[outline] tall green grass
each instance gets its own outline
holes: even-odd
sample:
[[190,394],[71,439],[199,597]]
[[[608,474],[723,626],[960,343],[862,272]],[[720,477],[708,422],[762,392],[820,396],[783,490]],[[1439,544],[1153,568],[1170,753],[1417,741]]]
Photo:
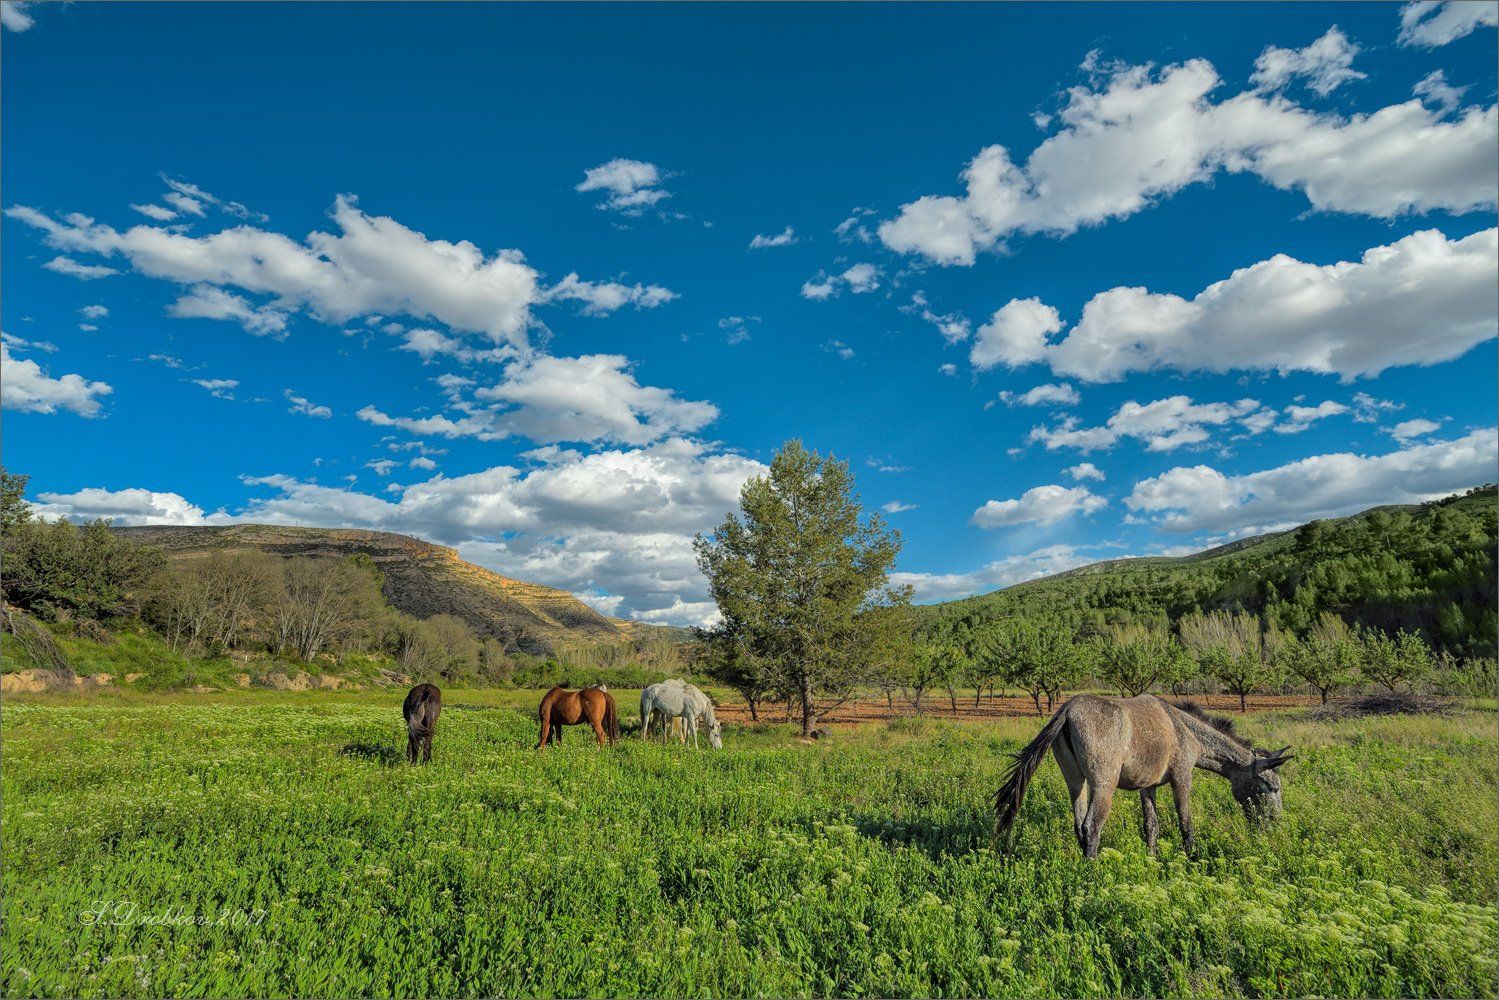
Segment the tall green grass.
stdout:
[[[1037,727],[1028,719],[965,726],[928,722],[841,732],[809,746],[779,727],[726,733],[723,753],[626,742],[602,751],[575,727],[562,747],[535,753],[534,697],[449,691],[430,767],[396,763],[404,741],[394,694],[255,694],[11,701],[4,706],[4,929],[0,981],[6,995],[179,996],[507,995],[1494,996],[1496,968],[1496,743],[1493,714],[1315,724],[1287,716],[1251,718],[1257,738],[1297,744],[1300,757],[1286,769],[1286,818],[1267,834],[1249,830],[1221,781],[1202,773],[1197,787],[1198,856],[1184,857],[1168,822],[1159,858],[1143,853],[1136,797],[1120,795],[1098,862],[1084,862],[1072,841],[1064,784],[1049,761],[1031,788],[1012,859],[990,852],[987,803],[1009,753]],[[225,923],[146,923],[163,915]]]

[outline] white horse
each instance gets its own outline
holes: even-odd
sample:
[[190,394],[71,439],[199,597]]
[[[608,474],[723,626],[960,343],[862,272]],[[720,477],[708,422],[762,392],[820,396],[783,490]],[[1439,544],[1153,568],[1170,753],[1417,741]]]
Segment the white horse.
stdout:
[[699,720],[706,724],[709,745],[715,749],[722,749],[721,725],[715,718],[712,702],[700,689],[678,678],[648,686],[642,691],[641,700],[642,738],[648,737],[653,720],[658,719],[664,730],[667,720],[681,720],[685,728],[683,743],[690,734],[694,747],[698,746],[698,728]]

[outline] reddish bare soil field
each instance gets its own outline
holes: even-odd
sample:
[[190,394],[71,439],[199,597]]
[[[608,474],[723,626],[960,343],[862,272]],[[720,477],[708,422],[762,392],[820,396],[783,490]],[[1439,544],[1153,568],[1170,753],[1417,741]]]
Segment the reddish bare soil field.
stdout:
[[[946,691],[923,698],[923,717],[974,721],[998,718],[1037,717],[1034,703],[1026,696],[1000,696],[992,699],[986,695],[976,707],[972,693],[957,698],[958,711],[954,714]],[[818,719],[818,725],[853,725],[913,717],[914,713],[909,701],[895,698],[893,710],[884,699],[865,699],[847,702]],[[1316,705],[1321,699],[1300,695],[1264,695],[1247,698],[1249,712],[1268,711]],[[1209,709],[1231,715],[1238,715],[1238,698],[1231,695],[1194,695],[1189,698]],[[717,717],[724,722],[743,724],[751,721],[748,706],[740,701],[716,706]],[[759,707],[760,722],[786,722],[784,705],[768,704]]]

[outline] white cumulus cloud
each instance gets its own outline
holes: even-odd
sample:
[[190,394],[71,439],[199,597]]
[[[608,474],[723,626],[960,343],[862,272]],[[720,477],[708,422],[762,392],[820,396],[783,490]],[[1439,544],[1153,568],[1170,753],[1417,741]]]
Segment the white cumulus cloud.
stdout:
[[1094,382],[1117,381],[1130,372],[1166,369],[1194,371],[1264,370],[1336,374],[1346,381],[1406,365],[1430,365],[1455,358],[1499,332],[1493,288],[1499,280],[1499,233],[1490,228],[1455,241],[1429,229],[1365,252],[1360,260],[1317,266],[1281,254],[1236,272],[1190,299],[1137,287],[1119,287],[1097,294],[1085,305],[1080,322],[1057,344],[1046,339],[1060,321],[1035,299],[1011,301],[995,318],[1014,308],[1048,321],[1008,325],[980,361],[1015,365],[1045,360],[1055,373]]
[[1052,524],[1076,514],[1090,514],[1106,506],[1107,500],[1092,493],[1085,487],[1065,487],[1058,485],[1045,485],[1029,489],[1020,498],[1001,501],[989,500],[972,514],[971,523],[978,527],[988,529],[1027,523]]
[[65,410],[86,417],[97,416],[101,407],[101,398],[113,392],[112,386],[102,381],[90,380],[73,372],[54,379],[36,362],[28,358],[15,358],[11,352],[13,346],[19,348],[23,344],[14,338],[7,337],[0,341],[0,406],[16,411],[50,414]]
[[1401,7],[1398,40],[1401,45],[1432,48],[1444,45],[1470,34],[1481,26],[1494,27],[1499,24],[1499,5],[1490,0],[1416,0]]
[[1496,464],[1499,460],[1499,437],[1494,428],[1483,428],[1453,440],[1410,445],[1382,455],[1339,453],[1313,456],[1270,469],[1243,475],[1228,475],[1206,465],[1180,467],[1136,483],[1125,503],[1131,511],[1147,516],[1165,530],[1176,532],[1214,531],[1242,535],[1288,527],[1308,520],[1344,515],[1382,504],[1424,502],[1496,480]]
[[1496,200],[1494,177],[1499,167],[1499,112],[1474,106],[1451,120],[1414,100],[1347,117],[1309,110],[1276,93],[1251,89],[1216,102],[1209,96],[1222,82],[1208,61],[1195,59],[1156,71],[1148,66],[1119,67],[1101,88],[1073,87],[1059,116],[1063,126],[1018,164],[1007,147],[995,144],[980,151],[961,173],[967,191],[961,195],[929,195],[903,206],[898,216],[879,225],[879,236],[888,248],[948,265],[967,265],[1014,234],[1068,235],[1078,229],[1128,217],[1190,185],[1205,183],[1221,172],[1250,173],[1279,189],[1302,192],[1314,209],[1386,218],[1436,211],[1460,213],[1492,208]]

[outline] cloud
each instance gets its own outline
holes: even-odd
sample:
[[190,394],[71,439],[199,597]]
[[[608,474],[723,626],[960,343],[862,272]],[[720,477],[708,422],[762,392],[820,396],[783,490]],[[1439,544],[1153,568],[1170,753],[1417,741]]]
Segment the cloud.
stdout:
[[990,321],[980,326],[970,354],[970,362],[980,371],[989,370],[1002,364],[1011,368],[1044,360],[1049,349],[1048,338],[1061,330],[1064,325],[1057,310],[1035,298],[1012,300],[995,312]]
[[0,340],[15,351],[38,350],[47,353],[55,353],[59,350],[56,344],[44,341],[30,341],[0,330]]
[[874,242],[875,234],[865,225],[863,220],[878,214],[874,209],[861,207],[853,210],[852,214],[839,223],[833,230],[840,242],[869,244]]
[[1335,26],[1304,49],[1295,50],[1271,46],[1266,48],[1256,60],[1251,82],[1260,88],[1269,91],[1281,90],[1295,78],[1305,78],[1307,87],[1325,97],[1342,84],[1366,78],[1366,74],[1352,69],[1352,63],[1361,48]]
[[576,273],[569,273],[563,280],[545,292],[543,301],[573,300],[584,302],[583,314],[590,316],[605,316],[627,305],[640,309],[652,309],[678,298],[677,293],[658,285],[626,285],[615,281],[601,282],[582,281]]
[[518,435],[538,442],[605,441],[642,445],[670,436],[697,431],[717,418],[719,411],[712,403],[682,400],[671,390],[639,384],[632,372],[628,357],[602,354],[568,358],[541,356],[509,363],[498,382],[473,390],[473,402],[460,397],[469,380],[453,385],[455,406],[463,416],[393,417],[370,405],[357,412],[360,419],[378,426],[398,427],[415,434],[494,441]]
[[749,328],[750,324],[758,324],[762,319],[758,316],[750,316],[746,317],[736,315],[722,318],[718,320],[717,324],[720,330],[724,332],[725,342],[731,345],[739,344],[749,340],[751,336]]
[[130,204],[131,209],[156,221],[165,222],[176,218],[179,214],[176,210],[155,204]]
[[42,265],[43,268],[57,273],[75,277],[81,280],[94,280],[118,274],[118,270],[103,265],[84,265],[66,256],[58,256]]
[[1108,420],[1104,426],[1082,427],[1076,417],[1068,417],[1051,427],[1037,426],[1029,434],[1028,441],[1043,443],[1048,450],[1072,448],[1085,452],[1111,449],[1121,438],[1131,438],[1144,442],[1148,451],[1161,452],[1206,442],[1211,436],[1209,428],[1223,426],[1236,421],[1242,423],[1263,411],[1259,401],[1247,398],[1230,403],[1195,403],[1189,396],[1178,395],[1142,404],[1132,400],[1124,403]]
[[662,175],[658,167],[652,163],[629,159],[618,158],[585,171],[585,179],[574,188],[580,192],[603,191],[608,195],[597,207],[621,212],[627,215],[639,215],[647,208],[669,197],[670,193],[659,187]]
[[288,409],[289,413],[323,419],[331,418],[332,412],[329,407],[315,404],[287,388],[283,393],[285,399],[291,404]]
[[70,494],[47,492],[38,494],[39,503],[32,505],[38,514],[51,518],[61,517],[76,521],[91,521],[103,517],[118,525],[198,525],[228,523],[231,519],[221,511],[210,516],[178,494],[137,488],[117,490],[87,488]]
[[918,505],[906,503],[898,500],[894,500],[882,505],[880,509],[886,513],[895,514],[917,509]]
[[797,240],[792,226],[787,226],[780,233],[769,236],[762,234],[756,234],[749,245],[750,249],[761,249],[781,247],[796,244]]
[[29,11],[36,6],[35,0],[3,0],[0,4],[0,25],[6,30],[19,33],[29,30],[35,23],[34,17]]
[[[572,274],[549,293],[542,290],[539,275],[517,250],[501,250],[489,256],[472,243],[431,239],[390,218],[366,215],[351,196],[339,195],[330,214],[337,233],[313,232],[303,242],[245,224],[200,237],[142,224],[120,231],[74,212],[59,221],[28,206],[10,206],[4,213],[42,231],[47,244],[59,250],[125,259],[140,274],[193,287],[179,307],[244,322],[248,310],[261,316],[304,311],[320,322],[337,325],[365,316],[403,316],[440,323],[456,332],[481,334],[493,343],[526,348],[534,308],[552,298],[582,299],[592,311],[606,312],[617,305],[657,306],[673,293],[659,287],[584,282]],[[203,291],[207,287],[265,297],[267,302],[238,304]]]
[[1439,47],[1466,36],[1481,26],[1495,27],[1499,22],[1499,6],[1489,0],[1474,2],[1470,0],[1419,0],[1404,5],[1400,11],[1399,45],[1429,48]]
[[365,467],[375,471],[378,476],[384,477],[388,476],[395,467],[399,464],[397,461],[389,459],[378,459],[369,461],[365,463]]
[[[1131,372],[1163,369],[1198,371],[1265,370],[1337,374],[1345,381],[1404,365],[1429,365],[1453,359],[1496,335],[1495,283],[1499,280],[1499,239],[1493,228],[1454,241],[1431,229],[1367,251],[1359,261],[1314,266],[1281,254],[1238,271],[1190,299],[1137,287],[1119,287],[1097,294],[1085,305],[1080,323],[1058,344],[1045,339],[1061,321],[1008,325],[993,350],[976,358],[987,365],[1044,360],[1055,373],[1094,382],[1114,382]],[[1032,299],[1013,301],[996,315],[996,322],[1014,306],[1030,316],[1054,316]]]
[[89,380],[78,374],[66,374],[54,380],[34,360],[12,357],[11,346],[22,347],[16,338],[0,339],[0,406],[16,411],[49,414],[64,410],[86,417],[98,416],[101,406],[100,398],[114,391],[106,382]]
[[164,195],[162,200],[166,201],[180,213],[201,217],[206,216],[206,209],[201,201],[178,192],[174,191]]
[[1459,107],[1467,87],[1454,87],[1446,81],[1444,70],[1438,69],[1430,73],[1414,86],[1412,92],[1437,107],[1445,113],[1449,113]]
[[926,603],[950,600],[987,592],[1079,567],[1096,560],[1080,554],[1076,548],[1068,545],[1055,545],[1022,555],[1013,556],[992,562],[973,572],[941,574],[918,572],[893,572],[890,581],[899,586],[912,586],[916,603]]
[[241,296],[207,284],[196,286],[188,293],[181,296],[168,307],[167,313],[177,318],[201,318],[219,320],[232,320],[240,323],[245,330],[253,334],[275,336],[286,333],[288,313],[269,307],[257,307]]
[[938,372],[946,376],[955,376],[957,373],[957,366],[952,363],[944,363],[938,366]]
[[1273,432],[1284,434],[1300,433],[1308,429],[1312,423],[1330,417],[1345,414],[1351,410],[1348,406],[1328,399],[1314,407],[1291,405],[1284,409],[1285,420],[1273,426]]
[[1077,405],[1081,398],[1075,388],[1069,383],[1041,384],[1019,395],[1008,390],[1002,391],[999,396],[1000,400],[1011,406],[1070,406]]
[[1107,476],[1095,465],[1087,461],[1063,470],[1076,481],[1094,480],[1103,482]]
[[109,309],[103,305],[95,304],[82,307],[78,311],[81,315],[88,319],[97,319],[109,316]]
[[875,265],[868,263],[856,263],[839,274],[830,275],[823,271],[819,271],[818,275],[804,283],[801,289],[802,297],[814,300],[825,300],[839,293],[845,288],[854,294],[864,294],[877,290],[880,286],[879,280],[880,274],[879,270]]
[[477,349],[470,347],[461,340],[440,331],[427,328],[402,329],[397,334],[403,338],[398,349],[418,354],[424,362],[431,362],[439,357],[448,356],[467,364],[486,362],[500,362],[514,358],[517,352],[514,348],[504,346],[486,349]]
[[686,625],[710,621],[716,612],[695,561],[693,535],[714,529],[738,502],[739,492],[749,478],[768,472],[763,464],[735,454],[716,453],[699,443],[674,438],[642,449],[582,453],[553,447],[528,453],[531,469],[502,466],[455,478],[441,477],[388,492],[395,500],[318,484],[279,474],[245,478],[246,485],[267,490],[236,514],[207,513],[177,494],[138,490],[87,489],[73,494],[42,494],[40,509],[46,516],[115,517],[122,523],[191,524],[245,522],[351,527],[406,533],[458,548],[463,557],[511,577],[618,600],[613,611],[641,620]]
[[824,346],[824,350],[837,354],[838,357],[844,360],[850,360],[855,357],[855,350],[842,341],[836,340],[829,340]]
[[408,463],[410,467],[428,471],[435,470],[438,464],[432,459],[423,455],[419,455],[411,459]]
[[1454,440],[1413,445],[1379,456],[1344,453],[1318,455],[1259,472],[1234,477],[1204,465],[1177,468],[1137,483],[1125,503],[1131,511],[1148,516],[1161,528],[1174,532],[1216,531],[1244,535],[1287,527],[1312,519],[1346,515],[1380,504],[1424,502],[1495,480],[1499,449],[1499,437],[1494,428],[1483,428]]
[[213,397],[226,400],[234,400],[233,390],[240,385],[239,381],[234,379],[191,379],[193,383],[207,390]]
[[1388,431],[1395,439],[1403,445],[1416,438],[1425,436],[1440,429],[1440,423],[1422,418],[1417,418],[1398,423]]
[[978,527],[986,529],[1029,523],[1052,524],[1078,513],[1090,514],[1106,506],[1107,501],[1081,486],[1069,488],[1058,485],[1045,485],[1030,489],[1019,498],[1002,501],[989,500],[972,514],[971,523]]
[[979,254],[1018,234],[1070,235],[1078,229],[1130,216],[1190,185],[1206,183],[1220,172],[1252,174],[1279,189],[1303,193],[1314,209],[1384,218],[1438,211],[1461,213],[1491,208],[1495,202],[1494,174],[1499,167],[1499,112],[1474,106],[1453,121],[1413,100],[1349,117],[1310,111],[1275,93],[1247,91],[1215,103],[1208,97],[1221,83],[1211,63],[1198,58],[1154,72],[1150,66],[1119,66],[1101,90],[1080,86],[1069,89],[1061,129],[1041,143],[1021,165],[1004,145],[982,149],[961,173],[967,191],[961,196],[929,195],[903,206],[898,216],[879,225],[880,239],[893,251],[918,254],[943,265],[972,265]]
[[903,312],[917,315],[923,320],[935,326],[946,342],[950,344],[960,343],[969,337],[971,330],[971,324],[967,317],[958,312],[939,314],[932,310],[924,292],[919,290],[913,294],[910,304],[898,307]]

